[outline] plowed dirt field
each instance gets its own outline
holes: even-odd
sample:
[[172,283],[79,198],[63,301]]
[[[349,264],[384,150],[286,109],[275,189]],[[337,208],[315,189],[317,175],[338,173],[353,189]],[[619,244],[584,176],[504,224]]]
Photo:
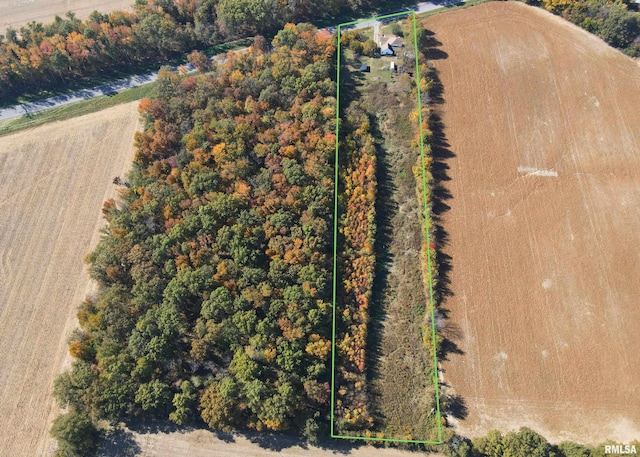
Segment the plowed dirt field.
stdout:
[[133,156],[133,136],[137,126],[137,103],[130,103],[100,112],[0,138],[0,412],[0,457],[28,457],[49,455],[53,444],[49,437],[50,421],[59,413],[51,394],[53,381],[67,361],[66,340],[74,326],[76,309],[91,287],[83,259],[99,239],[99,228],[103,226],[101,211],[103,201],[116,195],[113,178],[124,173],[130,166]]
[[443,86],[442,119],[451,157],[446,158],[448,180],[442,183],[451,195],[441,221],[449,239],[443,251],[451,257],[450,296],[443,305],[449,312],[446,331],[462,353],[450,353],[443,365],[445,382],[466,401],[468,415],[456,424],[461,433],[476,436],[492,428],[507,430],[528,425],[554,441],[569,439],[587,443],[611,439],[622,441],[640,438],[640,178],[640,65],[592,35],[544,11],[515,2],[495,2],[434,16],[424,22],[441,44],[431,53]]
[[96,10],[102,13],[106,13],[116,10],[130,10],[135,0],[0,0],[0,33],[4,33],[5,30],[10,27],[17,29],[31,21],[41,22],[46,23],[52,21],[56,15],[64,17],[67,11],[71,11],[75,13],[77,17],[83,19],[89,16],[92,11]]

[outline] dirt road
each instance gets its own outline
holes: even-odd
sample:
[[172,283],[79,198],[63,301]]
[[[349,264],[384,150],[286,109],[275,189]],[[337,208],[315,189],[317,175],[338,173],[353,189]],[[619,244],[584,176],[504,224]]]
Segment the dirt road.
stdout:
[[371,446],[365,445],[354,447],[343,441],[337,440],[330,444],[331,448],[321,448],[299,444],[295,441],[287,438],[269,439],[267,434],[250,439],[237,435],[228,435],[224,440],[216,437],[212,432],[204,430],[198,430],[186,433],[158,433],[129,436],[120,442],[128,442],[133,445],[123,447],[113,446],[99,454],[100,457],[120,457],[134,454],[126,454],[125,449],[134,450],[136,456],[145,457],[256,457],[334,457],[338,455],[353,457],[417,457],[421,456],[436,457],[445,457],[441,454],[409,452],[395,449],[376,448]]
[[443,202],[451,208],[443,213],[443,225],[449,239],[443,251],[451,257],[450,296],[443,306],[449,311],[448,332],[459,349],[444,364],[444,380],[467,402],[468,416],[457,425],[462,434],[479,435],[491,428],[510,429],[528,425],[555,441],[566,439],[589,443],[611,439],[623,442],[640,437],[640,309],[637,302],[640,296],[640,114],[640,66],[588,33],[551,14],[516,2],[494,2],[431,17],[425,23],[441,44],[432,55],[444,88],[442,111],[445,134],[450,145],[438,152],[446,157],[448,181],[442,182],[452,197]]
[[51,394],[53,381],[66,363],[66,339],[75,325],[76,308],[89,291],[90,285],[83,259],[99,239],[98,229],[102,226],[101,209],[103,201],[116,195],[112,179],[128,169],[133,156],[132,140],[137,124],[136,102],[89,115],[0,138],[0,412],[0,457],[28,457],[49,455],[52,444],[48,433],[50,422],[59,413]]

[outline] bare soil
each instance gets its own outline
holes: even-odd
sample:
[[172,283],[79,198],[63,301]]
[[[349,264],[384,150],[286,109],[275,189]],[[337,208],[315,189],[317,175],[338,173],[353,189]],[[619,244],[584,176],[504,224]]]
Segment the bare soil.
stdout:
[[588,33],[544,11],[515,2],[495,2],[434,16],[424,22],[441,46],[431,53],[444,87],[442,113],[446,138],[453,157],[446,160],[449,181],[442,182],[451,195],[441,221],[449,239],[443,252],[451,257],[450,296],[443,305],[449,312],[447,326],[459,353],[450,352],[443,364],[445,382],[465,400],[469,414],[455,426],[460,433],[477,436],[492,428],[508,430],[527,425],[555,441],[566,439],[589,443],[610,439],[623,442],[640,437],[640,253],[640,66]]
[[362,457],[414,457],[427,455],[431,457],[444,457],[443,454],[412,452],[389,448],[374,447],[370,445],[354,445],[341,440],[334,440],[328,443],[329,447],[317,447],[299,443],[293,439],[279,436],[275,438],[266,434],[249,437],[228,434],[218,438],[215,433],[205,430],[196,430],[188,432],[129,434],[118,437],[110,446],[99,453],[100,457],[120,457],[137,455],[147,457],[277,457],[333,457],[337,456]]
[[32,21],[47,23],[53,21],[55,16],[65,17],[66,12],[71,11],[75,13],[78,18],[83,19],[87,18],[92,11],[96,10],[102,13],[107,13],[116,10],[131,10],[134,0],[0,0],[0,33],[4,33],[6,29],[10,27],[17,30],[22,26]]
[[53,380],[68,362],[66,340],[75,326],[76,308],[92,287],[82,260],[99,239],[99,228],[103,226],[101,211],[103,201],[116,195],[113,178],[124,173],[130,166],[133,156],[133,135],[137,127],[137,103],[129,103],[93,114],[48,125],[0,138],[0,412],[0,455],[13,457],[50,455],[54,444],[49,436],[50,423],[59,412],[51,393]]

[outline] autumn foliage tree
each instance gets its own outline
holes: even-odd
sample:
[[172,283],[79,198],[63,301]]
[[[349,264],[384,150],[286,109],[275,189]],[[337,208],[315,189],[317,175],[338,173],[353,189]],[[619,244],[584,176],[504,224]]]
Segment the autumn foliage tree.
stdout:
[[[5,35],[0,35],[0,96],[4,99],[16,99],[22,94],[67,87],[86,78],[114,71],[129,73],[132,69],[179,62],[184,55],[196,49],[203,50],[232,39],[248,37],[258,34],[272,35],[287,22],[312,20],[335,15],[340,11],[355,11],[371,7],[375,3],[349,0],[300,0],[287,2],[272,0],[135,0],[134,11],[115,11],[105,14],[95,11],[85,20],[80,20],[70,13],[64,18],[56,17],[52,23],[31,22],[18,30],[8,29]],[[206,69],[207,65],[199,55],[194,55],[198,67]]]
[[340,263],[340,292],[336,310],[339,324],[337,338],[338,359],[337,406],[338,426],[341,430],[362,431],[374,425],[368,407],[366,370],[365,359],[371,296],[375,270],[374,240],[376,231],[375,208],[377,191],[375,143],[368,118],[363,107],[354,101],[344,111],[342,129],[344,137],[339,146],[343,164],[341,202],[342,215],[339,224],[342,240]]

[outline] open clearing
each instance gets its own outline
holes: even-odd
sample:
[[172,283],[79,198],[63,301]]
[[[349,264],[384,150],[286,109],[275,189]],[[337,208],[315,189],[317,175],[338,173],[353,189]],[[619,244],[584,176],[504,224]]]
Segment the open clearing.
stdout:
[[10,27],[17,29],[31,21],[41,22],[46,23],[52,21],[56,15],[63,17],[67,11],[72,11],[81,19],[87,18],[92,11],[96,10],[102,13],[106,13],[116,10],[130,10],[133,4],[134,0],[0,0],[0,33],[4,34],[5,30]]
[[456,425],[461,433],[476,436],[491,428],[510,429],[528,425],[554,441],[570,439],[585,443],[610,439],[625,441],[640,437],[640,307],[640,109],[640,65],[589,34],[544,11],[513,2],[498,2],[434,16],[424,22],[442,44],[433,55],[444,89],[442,111],[445,133],[454,157],[447,159],[449,180],[442,183],[452,194],[442,221],[449,238],[443,252],[451,256],[450,289],[453,295],[443,304],[450,312],[446,333],[458,335],[453,341],[464,354],[450,353],[443,365],[445,382],[467,402],[468,416]]
[[66,339],[75,325],[76,308],[91,288],[83,258],[99,240],[98,229],[103,225],[101,211],[103,201],[115,195],[114,176],[123,174],[130,166],[133,155],[132,141],[137,125],[137,103],[129,103],[97,113],[0,138],[0,412],[0,455],[13,457],[49,455],[52,444],[48,433],[50,422],[59,413],[51,394],[53,380],[66,364]]

